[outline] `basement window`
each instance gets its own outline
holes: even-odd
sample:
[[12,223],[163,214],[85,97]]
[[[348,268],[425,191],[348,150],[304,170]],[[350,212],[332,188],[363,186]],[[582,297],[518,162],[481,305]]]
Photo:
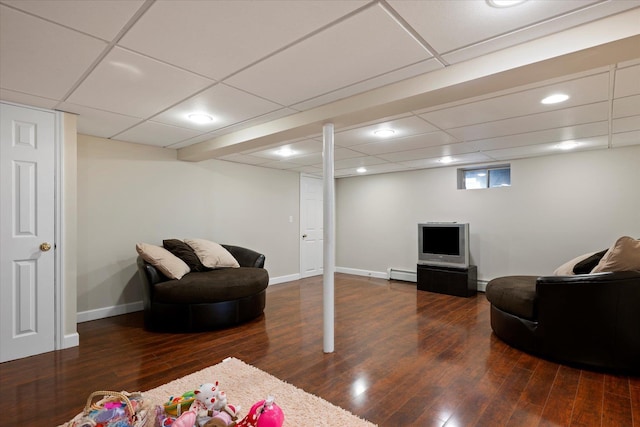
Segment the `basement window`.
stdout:
[[458,169],[458,189],[472,189],[487,188],[506,187],[511,186],[511,182],[510,165],[499,165],[490,167]]

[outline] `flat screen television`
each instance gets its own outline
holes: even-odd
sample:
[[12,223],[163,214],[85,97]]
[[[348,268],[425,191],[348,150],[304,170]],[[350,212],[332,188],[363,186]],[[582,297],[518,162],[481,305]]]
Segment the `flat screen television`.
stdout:
[[427,222],[418,224],[418,264],[464,268],[469,268],[469,223],[442,222]]

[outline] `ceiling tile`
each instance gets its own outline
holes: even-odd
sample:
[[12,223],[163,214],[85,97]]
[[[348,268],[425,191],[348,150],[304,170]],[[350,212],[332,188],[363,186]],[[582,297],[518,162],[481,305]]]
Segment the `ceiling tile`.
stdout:
[[[279,105],[223,84],[218,84],[167,110],[153,118],[154,121],[202,131],[210,131],[242,122],[255,117],[263,115],[281,108]],[[206,113],[215,119],[210,123],[198,124],[188,119],[188,115],[195,112]]]
[[560,148],[558,143],[554,143],[540,144],[496,150],[486,151],[485,154],[496,160],[506,160],[539,156],[559,154],[587,150],[606,148],[608,144],[608,139],[606,135],[601,137],[591,138],[584,140],[576,141],[580,144],[576,149],[568,150],[564,150]]
[[493,161],[493,159],[482,153],[468,153],[466,154],[461,154],[453,156],[453,161],[446,163],[441,161],[441,157],[429,158],[425,158],[414,160],[403,161],[401,164],[410,168],[423,168],[446,167],[460,165]]
[[5,89],[0,89],[0,100],[18,103],[31,106],[43,108],[52,109],[58,104],[58,101],[31,95]]
[[274,169],[289,170],[293,170],[301,166],[301,165],[292,162],[284,161],[270,161],[272,162],[267,162],[259,165],[259,166],[264,167],[272,168]]
[[387,163],[387,161],[383,159],[371,156],[365,156],[363,157],[356,157],[343,159],[334,161],[334,169],[336,170],[352,168],[363,167],[381,164]]
[[166,106],[180,101],[213,83],[211,80],[119,48],[114,48],[69,98],[69,102],[94,108],[137,117],[149,117],[157,113]]
[[378,76],[341,88],[300,103],[292,105],[291,107],[302,111],[306,110],[353,95],[406,79],[412,77],[439,69],[443,67],[436,59],[429,59]]
[[147,121],[113,137],[113,139],[130,142],[166,147],[186,139],[196,136],[197,132],[191,130],[149,121]]
[[548,112],[535,114],[514,118],[483,123],[454,129],[449,129],[446,131],[461,140],[469,141],[492,138],[502,136],[519,134],[552,128],[563,127],[593,122],[603,121],[608,119],[608,102],[598,103]]
[[[452,107],[429,112],[419,116],[443,129],[447,129],[480,123],[544,112],[608,100],[609,84],[609,73],[601,73],[596,75],[545,85],[524,91],[517,92]],[[563,93],[570,96],[569,100],[560,104],[548,105],[540,104],[542,99],[554,93]]]
[[380,141],[350,147],[352,149],[365,154],[372,155],[376,155],[402,151],[412,150],[434,146],[450,144],[457,142],[453,137],[442,131],[438,131],[396,139]]
[[102,1],[68,0],[45,1],[39,0],[3,0],[4,3],[46,19],[108,41],[112,40],[143,4],[145,0],[116,0]]
[[[295,171],[305,174],[310,174],[321,177],[323,176],[323,170],[320,168],[313,166],[303,166],[292,169],[292,170]],[[334,175],[335,177],[335,172]]]
[[[597,2],[596,0],[585,1],[567,0],[560,2],[526,2],[516,7],[504,8],[492,8],[487,2],[470,0],[409,2],[400,0],[389,0],[390,5],[424,38],[440,53],[445,53],[520,29],[542,21]],[[513,43],[518,43],[524,41],[520,39]],[[537,31],[544,33],[544,28]],[[477,25],[480,21],[483,25]]]
[[58,99],[65,95],[106,47],[107,43],[1,5],[0,4],[0,26],[2,33],[0,42],[0,87],[6,89],[45,98]]
[[636,130],[638,131],[624,132],[620,133],[616,133],[612,135],[612,146],[615,147],[629,146],[634,145],[638,145],[638,141],[640,141],[640,130]]
[[603,136],[608,134],[608,121],[597,122],[542,130],[538,131],[514,135],[472,141],[467,143],[477,151],[484,151],[547,143]]
[[405,170],[407,169],[407,166],[393,163],[383,163],[385,164],[371,165],[366,166],[366,172],[362,173],[357,170],[359,168],[348,168],[335,170],[334,175],[338,177],[357,176],[394,172]]
[[446,156],[458,156],[464,154],[472,153],[477,151],[473,145],[469,143],[457,143],[455,144],[444,145],[411,150],[403,151],[378,155],[377,157],[393,162],[401,162],[405,163],[409,161],[432,158],[440,158]]
[[[539,9],[544,9],[544,14],[548,19],[544,21],[537,21],[532,13],[529,23],[518,29],[483,40],[475,41],[471,44],[444,55],[443,58],[450,64],[457,63],[541,37],[555,33],[563,29],[570,28],[604,17],[637,7],[637,3],[630,1],[568,1],[531,1],[527,2],[529,6],[533,6]],[[574,7],[580,8],[560,16],[554,15],[553,7],[560,7],[565,11]]]
[[640,94],[637,95],[629,96],[623,98],[615,99],[613,102],[613,117],[617,118],[640,115]]
[[615,84],[614,97],[621,97],[640,94],[640,65],[628,67],[617,70],[615,74]]
[[295,2],[286,0],[249,2],[241,1],[186,1],[157,1],[121,41],[121,45],[145,54],[218,80],[235,72],[272,53],[364,5],[365,1],[334,2],[316,1]]
[[106,138],[109,138],[141,122],[140,118],[133,117],[90,108],[70,103],[63,103],[56,107],[60,110],[80,115],[77,124],[78,133]]
[[292,105],[391,71],[395,69],[428,59],[431,55],[412,39],[409,34],[384,12],[378,5],[367,9],[233,76],[228,80],[229,84],[285,105]]
[[297,113],[297,111],[286,108],[281,108],[281,109],[270,112],[238,123],[210,132],[211,137],[223,135],[237,130],[246,128],[247,127],[259,125],[265,123]]
[[[640,115],[635,116],[631,116],[613,120],[612,131],[615,133],[619,133],[640,130]],[[636,142],[640,143],[640,139]]]
[[[393,120],[387,120],[348,130],[336,132],[334,139],[335,145],[345,147],[367,143],[373,141],[379,141],[402,138],[413,135],[421,134],[435,131],[437,128],[418,117],[411,116],[400,118]],[[374,132],[383,129],[390,129],[394,130],[393,138],[382,138],[375,135]]]

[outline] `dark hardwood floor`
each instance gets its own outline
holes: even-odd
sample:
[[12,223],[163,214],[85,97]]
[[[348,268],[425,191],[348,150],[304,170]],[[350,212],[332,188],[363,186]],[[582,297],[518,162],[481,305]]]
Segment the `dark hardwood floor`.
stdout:
[[321,397],[381,426],[640,426],[640,378],[611,375],[572,368],[537,358],[507,346],[490,332],[489,307],[483,293],[470,299],[417,291],[414,284],[336,274],[335,353],[323,354],[322,279],[318,277],[269,287],[265,315],[247,324],[225,330],[195,334],[150,333],[143,329],[141,312],[78,324],[80,343],[78,347],[0,364],[0,426],[56,426],[71,418],[84,407],[87,396],[94,390],[108,389],[133,391],[150,389],[233,356]]

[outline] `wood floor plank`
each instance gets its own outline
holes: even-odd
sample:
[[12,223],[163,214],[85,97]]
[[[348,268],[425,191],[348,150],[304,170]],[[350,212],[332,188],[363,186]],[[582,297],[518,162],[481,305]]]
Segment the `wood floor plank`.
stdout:
[[640,379],[571,368],[543,360],[508,346],[491,332],[488,303],[483,294],[467,298],[417,291],[415,284],[336,273],[336,314],[335,353],[323,353],[322,278],[316,277],[268,287],[265,315],[241,325],[223,330],[183,334],[144,331],[142,313],[138,312],[79,324],[80,346],[0,364],[0,401],[10,403],[3,406],[1,419],[22,427],[56,426],[71,418],[82,409],[89,394],[95,390],[109,388],[134,391],[149,389],[217,363],[229,356],[236,357],[294,385],[319,396],[383,427],[432,426],[523,426],[614,425],[640,427]]
[[565,366],[560,366],[554,380],[547,400],[544,407],[539,426],[543,427],[562,426],[566,426],[570,425],[573,407],[578,387],[580,376],[580,370]]
[[587,371],[583,371],[580,378],[572,413],[571,426],[582,427],[601,426],[603,411],[604,385],[604,376],[600,374],[596,374]]

